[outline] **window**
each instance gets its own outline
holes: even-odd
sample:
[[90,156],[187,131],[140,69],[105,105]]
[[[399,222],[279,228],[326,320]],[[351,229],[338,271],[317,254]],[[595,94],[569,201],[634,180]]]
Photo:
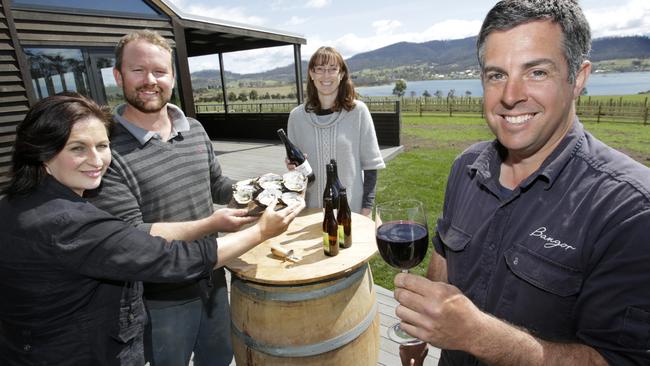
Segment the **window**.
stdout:
[[143,1],[129,0],[96,1],[80,0],[13,0],[12,2],[17,8],[23,7],[54,10],[63,10],[74,13],[83,13],[104,14],[108,13],[119,14],[128,14],[142,16],[152,18],[164,17],[159,12],[155,10]]
[[83,56],[80,49],[58,49],[36,48],[26,48],[25,52],[31,66],[31,73],[34,90],[38,99],[43,98],[64,91],[75,91],[90,97],[89,83]]
[[[24,48],[25,53],[31,68],[32,85],[37,99],[41,99],[63,91],[74,91],[91,98],[101,104],[106,104],[112,107],[124,102],[122,90],[115,82],[113,74],[113,68],[115,64],[114,50],[110,48],[77,48],[73,49],[61,48]],[[181,106],[177,87],[179,81],[176,73],[176,84],[172,93],[171,103]]]

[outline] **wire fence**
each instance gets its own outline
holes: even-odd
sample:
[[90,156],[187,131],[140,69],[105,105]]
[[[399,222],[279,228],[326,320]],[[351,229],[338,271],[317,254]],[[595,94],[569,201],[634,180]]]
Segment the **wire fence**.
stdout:
[[[483,117],[483,98],[479,97],[458,97],[365,97],[361,99],[368,105],[371,112],[404,112],[415,113],[421,116],[429,115],[468,116]],[[647,96],[644,101],[630,101],[622,97],[605,99],[601,98],[579,97],[576,101],[576,112],[582,121],[599,122],[637,123],[645,125],[650,124],[650,107]],[[289,112],[297,106],[297,102],[266,102],[262,103],[242,102],[242,103],[228,103],[228,113],[276,113]],[[196,103],[196,113],[225,113],[224,103]]]

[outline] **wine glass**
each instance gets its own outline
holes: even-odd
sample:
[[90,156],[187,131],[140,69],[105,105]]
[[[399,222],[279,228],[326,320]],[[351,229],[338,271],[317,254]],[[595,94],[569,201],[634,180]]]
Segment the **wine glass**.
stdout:
[[[428,246],[428,231],[425,210],[421,201],[410,199],[381,203],[376,206],[375,215],[376,238],[378,249],[384,261],[393,267],[400,269],[404,273],[408,273],[408,269],[416,266],[422,262],[426,254]],[[411,345],[422,343],[422,341],[405,333],[398,322],[388,329],[388,335],[391,340],[400,344]]]

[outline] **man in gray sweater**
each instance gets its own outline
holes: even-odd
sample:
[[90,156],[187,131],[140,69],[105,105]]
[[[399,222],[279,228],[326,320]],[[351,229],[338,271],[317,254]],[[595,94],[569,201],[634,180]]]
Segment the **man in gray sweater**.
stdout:
[[[102,185],[91,199],[95,205],[121,218],[152,235],[172,239],[190,240],[221,232],[234,231],[255,219],[246,216],[246,210],[221,209],[214,212],[213,203],[226,204],[232,196],[232,180],[223,176],[210,140],[200,123],[194,119],[186,117],[181,109],[169,103],[175,79],[172,64],[172,49],[164,38],[152,31],[140,31],[124,36],[117,45],[114,77],[123,91],[127,103],[116,108],[114,118],[117,123],[111,137],[113,163],[104,178]],[[220,268],[207,280],[175,284],[146,283],[144,292],[151,325],[145,334],[145,352],[152,366],[168,365],[172,366],[187,365],[193,351],[195,365],[229,365],[232,359],[232,347],[230,337],[230,315],[224,269]]]

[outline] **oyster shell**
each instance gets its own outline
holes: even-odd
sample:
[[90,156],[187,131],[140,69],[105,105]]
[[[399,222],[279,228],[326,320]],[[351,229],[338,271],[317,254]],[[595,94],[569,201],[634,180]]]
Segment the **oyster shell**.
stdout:
[[264,189],[279,190],[281,191],[282,189],[282,185],[281,181],[265,181],[261,183],[260,182],[259,186]]
[[282,194],[283,193],[279,190],[275,189],[265,189],[259,193],[256,198],[256,200],[260,205],[267,206],[272,202],[280,198]]
[[282,184],[283,182],[284,187],[290,191],[298,192],[302,192],[306,188],[307,184],[307,180],[305,176],[298,171],[294,170],[284,174],[282,177],[283,179]]
[[261,186],[267,182],[276,182],[281,183],[283,179],[281,175],[271,173],[267,173],[257,178],[257,183],[260,187]]
[[256,190],[253,185],[241,185],[236,188],[233,193],[233,197],[235,201],[239,204],[247,204],[253,200],[253,197]]
[[248,186],[252,186],[254,183],[254,179],[248,179],[240,181],[239,181],[233,184],[232,187],[233,191],[235,191],[239,189],[241,187]]
[[289,192],[282,193],[281,198],[280,198],[283,203],[288,206],[290,206],[295,203],[302,202],[304,201],[304,199],[300,193],[291,191]]

